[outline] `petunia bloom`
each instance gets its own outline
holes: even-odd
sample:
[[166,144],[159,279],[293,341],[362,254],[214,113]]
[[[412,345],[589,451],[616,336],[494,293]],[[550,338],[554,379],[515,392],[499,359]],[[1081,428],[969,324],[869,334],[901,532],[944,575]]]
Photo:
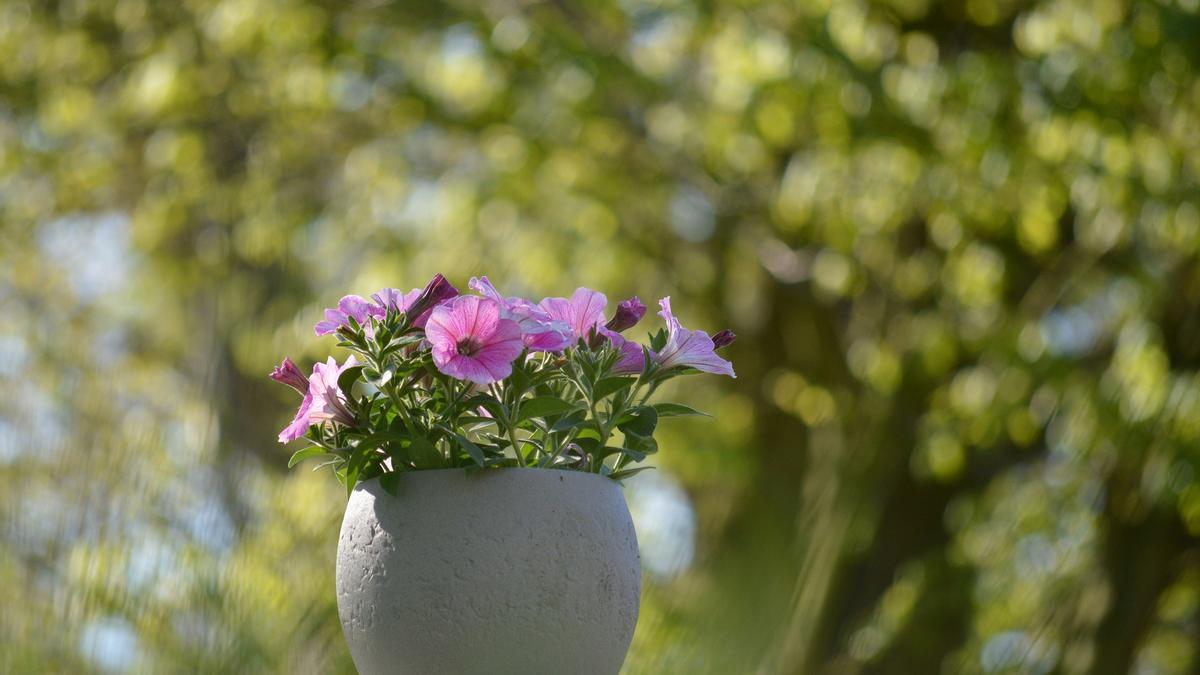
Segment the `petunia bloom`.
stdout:
[[340,300],[337,308],[325,309],[325,319],[314,326],[317,335],[321,336],[336,332],[340,328],[350,326],[350,318],[354,319],[360,326],[365,326],[370,334],[368,318],[372,316],[381,317],[386,313],[382,308],[357,295],[347,295]]
[[410,292],[406,293],[394,288],[383,288],[379,292],[372,294],[371,298],[377,306],[382,308],[385,314],[390,309],[400,312],[404,311],[414,303],[421,293],[422,289],[413,288]]
[[538,306],[547,312],[552,318],[563,322],[569,327],[573,341],[589,340],[594,331],[602,325],[607,300],[604,294],[587,288],[579,287],[570,298],[545,298]]
[[331,355],[325,364],[316,363],[310,380],[309,393],[312,399],[309,417],[314,423],[333,421],[348,425],[355,425],[355,417],[348,407],[346,394],[339,388],[338,381],[344,371],[358,364],[352,354],[340,367]]
[[661,310],[658,314],[666,321],[668,334],[666,344],[654,357],[654,362],[664,369],[676,367],[690,367],[705,372],[736,377],[731,363],[715,354],[715,346],[713,340],[704,331],[694,331],[683,328],[677,318],[672,314],[669,296],[660,300]]
[[309,386],[308,378],[304,376],[293,361],[289,358],[285,358],[279,366],[275,367],[269,376],[274,380],[283,384],[290,386],[303,395],[307,393]]
[[617,332],[602,327],[599,332],[610,341],[619,356],[612,369],[613,375],[641,374],[645,364],[643,347],[636,342],[626,339]]
[[434,307],[426,325],[426,338],[432,346],[432,357],[435,365],[442,372],[453,377],[483,385],[503,379],[511,374],[513,361],[524,351],[521,327],[511,319],[503,318],[501,305],[492,299],[475,296],[460,296]]
[[638,297],[634,296],[618,304],[616,312],[605,326],[609,331],[621,332],[636,325],[646,313],[646,307]]
[[573,343],[571,330],[565,322],[554,319],[547,311],[520,297],[505,297],[483,276],[469,280],[468,287],[486,297],[498,303],[501,307],[502,317],[516,321],[521,328],[523,341],[526,348],[532,351],[557,352],[566,348]]
[[737,335],[732,331],[728,329],[724,329],[713,335],[712,338],[715,349],[719,349],[727,346],[733,343],[736,339]]
[[292,422],[278,436],[279,443],[286,443],[304,436],[310,426],[328,421],[332,421],[351,426],[356,422],[354,416],[347,406],[347,398],[338,385],[338,379],[345,370],[357,364],[354,357],[350,356],[342,366],[338,366],[333,357],[329,357],[327,363],[315,363],[312,374],[307,380],[308,386],[300,406]]

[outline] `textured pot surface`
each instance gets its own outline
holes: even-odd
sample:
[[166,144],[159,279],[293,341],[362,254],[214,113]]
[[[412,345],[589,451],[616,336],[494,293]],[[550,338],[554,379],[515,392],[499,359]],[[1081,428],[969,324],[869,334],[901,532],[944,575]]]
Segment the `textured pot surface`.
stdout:
[[362,675],[390,673],[419,675],[496,674],[617,674],[624,660],[636,623],[640,594],[640,564],[635,532],[620,486],[608,479],[587,473],[531,469],[483,470],[469,476],[462,470],[420,471],[400,476],[396,497],[385,492],[374,479],[357,486],[348,502],[339,540],[336,583],[339,613],[354,662]]

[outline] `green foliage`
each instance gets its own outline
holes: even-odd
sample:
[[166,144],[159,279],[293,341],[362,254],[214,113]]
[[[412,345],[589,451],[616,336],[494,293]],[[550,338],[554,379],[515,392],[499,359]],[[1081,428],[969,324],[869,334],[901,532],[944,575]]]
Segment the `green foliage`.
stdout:
[[[699,325],[733,327],[739,379],[699,391],[670,384],[664,393],[717,416],[680,425],[657,408],[658,469],[626,483],[631,504],[663,504],[653,485],[678,487],[694,511],[695,548],[666,576],[649,566],[678,532],[642,529],[647,588],[628,673],[993,672],[1194,672],[1200,659],[1200,581],[1195,574],[1200,523],[1200,205],[1200,104],[1195,0],[858,0],[787,3],[404,3],[285,0],[7,0],[0,3],[0,300],[0,608],[0,656],[0,672],[351,672],[336,617],[332,580],[339,498],[326,476],[285,471],[288,454],[273,439],[293,403],[263,376],[282,352],[309,363],[317,354],[309,320],[346,288],[360,293],[439,271],[462,279],[487,269],[516,290],[544,292],[573,283],[672,298]],[[638,443],[639,435],[585,428],[562,454],[577,462]],[[547,422],[558,435],[582,425],[582,413]],[[505,439],[465,434],[488,457]],[[389,443],[402,460],[429,448]],[[476,463],[460,442],[456,461]]]
[[[561,352],[521,353],[512,364],[512,374],[486,387],[448,375],[431,365],[429,349],[417,347],[425,331],[409,322],[407,314],[391,306],[384,317],[368,317],[369,327],[353,320],[337,330],[338,344],[353,352],[364,365],[346,366],[336,381],[345,399],[346,420],[314,420],[303,438],[312,445],[293,454],[287,468],[307,459],[320,458],[350,494],[360,482],[407,471],[458,468],[532,467],[588,471],[623,479],[638,473],[622,467],[657,451],[654,435],[659,406],[675,415],[700,414],[687,406],[669,403],[645,405],[659,386],[677,376],[699,372],[692,368],[653,363],[648,358],[637,377],[613,374],[621,354],[607,338],[590,347],[582,342]],[[604,445],[617,429],[625,433],[623,448]],[[382,482],[390,490],[396,485],[394,476]]]

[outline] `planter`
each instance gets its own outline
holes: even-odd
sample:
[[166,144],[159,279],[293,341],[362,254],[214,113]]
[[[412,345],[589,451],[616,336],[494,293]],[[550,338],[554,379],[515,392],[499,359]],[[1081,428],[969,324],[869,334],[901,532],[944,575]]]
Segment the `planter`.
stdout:
[[401,673],[417,675],[496,674],[617,674],[623,662],[636,624],[640,593],[640,564],[633,525],[619,484],[589,473],[534,469],[485,470],[469,475],[457,469],[411,472],[400,476],[396,496],[386,493],[374,479],[356,487],[348,503],[340,535],[337,564],[337,597],[340,617],[355,665],[362,675]]

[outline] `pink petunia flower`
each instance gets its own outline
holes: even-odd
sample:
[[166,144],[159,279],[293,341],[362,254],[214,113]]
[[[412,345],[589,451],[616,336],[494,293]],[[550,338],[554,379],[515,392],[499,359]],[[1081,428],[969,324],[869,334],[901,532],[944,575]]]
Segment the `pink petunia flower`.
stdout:
[[325,319],[315,326],[316,335],[325,335],[336,332],[340,328],[349,326],[349,318],[353,318],[363,327],[368,337],[374,334],[368,318],[384,319],[389,309],[410,313],[411,326],[423,327],[433,307],[442,302],[457,295],[459,291],[438,273],[423,289],[412,289],[408,294],[394,288],[384,288],[371,296],[371,301],[356,295],[349,295],[342,298],[337,308],[325,309]]
[[355,417],[347,406],[347,397],[338,384],[338,380],[344,371],[358,364],[352,354],[340,367],[331,355],[325,364],[319,362],[314,365],[313,373],[309,379],[310,384],[308,392],[312,400],[308,418],[315,423],[333,421],[348,425],[355,425]]
[[518,297],[504,297],[484,276],[471,279],[468,284],[469,288],[498,303],[501,307],[502,317],[515,321],[521,327],[524,345],[531,351],[558,352],[571,345],[573,341],[570,329],[565,322],[554,319],[549,313],[525,299]]
[[[601,328],[600,333],[610,341],[619,354],[618,360],[614,365],[612,371],[614,375],[640,374],[643,370],[644,365],[644,357],[642,345],[626,339],[618,333],[607,328]],[[655,354],[651,352],[651,359]]]
[[605,294],[580,286],[569,299],[563,298],[546,298],[538,305],[554,319],[564,322],[570,329],[573,341],[589,340],[593,331],[603,324],[607,300]]
[[376,293],[372,294],[371,298],[377,306],[383,308],[385,313],[389,309],[394,309],[399,312],[406,311],[416,300],[420,295],[423,289],[415,288],[406,293],[394,288],[385,288]]
[[731,363],[715,354],[715,346],[713,340],[704,331],[693,331],[683,328],[678,320],[672,313],[669,296],[660,300],[661,310],[659,314],[667,324],[668,337],[665,345],[654,357],[654,361],[663,369],[678,367],[690,367],[706,372],[736,377]]
[[328,421],[332,421],[351,426],[356,422],[354,416],[347,406],[346,396],[338,385],[338,379],[345,370],[358,364],[352,354],[343,365],[338,366],[333,357],[329,357],[327,363],[315,363],[312,374],[307,380],[308,386],[300,406],[292,422],[279,435],[279,443],[286,443],[304,436],[310,426]]
[[475,296],[459,296],[434,308],[426,325],[426,338],[432,346],[432,358],[439,371],[456,378],[484,385],[503,379],[512,373],[512,362],[525,350],[521,328],[513,319],[502,318],[502,306],[492,299]]
[[315,325],[315,332],[319,336],[335,333],[340,327],[350,327],[349,318],[353,317],[359,325],[366,327],[369,335],[371,330],[368,318],[372,316],[380,318],[386,314],[386,310],[357,295],[347,295],[340,300],[337,309],[331,308],[325,310],[325,319]]

